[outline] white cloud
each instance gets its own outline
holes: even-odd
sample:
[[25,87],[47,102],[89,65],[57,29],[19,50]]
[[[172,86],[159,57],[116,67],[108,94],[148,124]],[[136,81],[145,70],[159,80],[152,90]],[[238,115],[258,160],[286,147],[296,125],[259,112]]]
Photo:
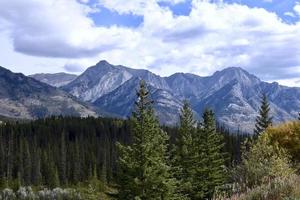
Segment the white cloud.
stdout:
[[298,2],[297,2],[293,9],[294,9],[294,10],[299,17],[300,17],[300,3]]
[[286,24],[275,14],[260,8],[251,8],[238,4],[226,4],[221,1],[193,0],[191,13],[187,16],[176,16],[167,8],[158,6],[158,1],[166,1],[176,4],[182,0],[97,0],[100,5],[117,12],[121,14],[130,13],[143,16],[144,22],[137,28],[128,28],[115,26],[109,27],[96,27],[92,20],[88,17],[88,13],[96,11],[85,5],[72,0],[27,1],[17,0],[4,1],[0,2],[0,25],[5,25],[4,31],[9,32],[16,50],[29,55],[55,57],[63,57],[52,59],[59,60],[60,66],[88,66],[94,64],[101,59],[106,59],[110,62],[138,68],[143,68],[147,67],[153,71],[162,75],[168,75],[175,72],[190,72],[202,75],[208,75],[221,68],[232,66],[241,66],[267,80],[294,80],[300,73],[294,70],[300,68],[300,22],[293,24]]
[[6,24],[8,30],[12,38],[15,50],[26,54],[38,56],[63,57],[71,58],[78,57],[84,57],[93,56],[109,49],[122,47],[120,40],[126,41],[133,39],[134,35],[131,30],[120,30],[116,27],[108,28],[96,27],[91,19],[87,17],[88,13],[94,11],[86,5],[80,4],[75,1],[69,0],[62,0],[58,1],[54,0],[40,1],[9,0],[11,1],[0,1],[0,17]]
[[286,16],[295,17],[295,14],[292,12],[285,12],[284,15]]

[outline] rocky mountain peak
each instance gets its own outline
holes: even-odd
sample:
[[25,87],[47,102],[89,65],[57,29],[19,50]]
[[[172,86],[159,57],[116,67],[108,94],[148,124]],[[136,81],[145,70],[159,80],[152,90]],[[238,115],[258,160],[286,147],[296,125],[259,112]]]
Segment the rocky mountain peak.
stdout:
[[249,85],[253,85],[257,84],[261,82],[260,79],[253,75],[247,72],[247,71],[240,67],[230,67],[216,72],[210,77],[212,77],[212,81],[217,81],[222,83],[223,84],[227,83],[235,79],[237,81],[244,84]]

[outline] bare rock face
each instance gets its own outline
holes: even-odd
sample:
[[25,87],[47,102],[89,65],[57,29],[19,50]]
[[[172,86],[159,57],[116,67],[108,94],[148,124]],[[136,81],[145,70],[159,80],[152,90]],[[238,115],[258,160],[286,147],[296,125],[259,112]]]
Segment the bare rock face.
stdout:
[[135,98],[136,90],[141,79],[146,81],[154,99],[156,112],[162,124],[175,125],[178,121],[178,116],[180,108],[184,99],[189,100],[196,115],[201,117],[201,114],[206,107],[210,107],[215,111],[218,122],[223,124],[232,129],[238,129],[245,132],[252,132],[260,103],[261,94],[266,93],[270,99],[271,110],[275,123],[295,119],[300,108],[300,88],[292,88],[281,86],[276,83],[267,83],[262,81],[257,77],[238,67],[232,67],[216,72],[211,76],[205,77],[201,77],[193,74],[177,73],[167,77],[161,77],[146,70],[133,69],[122,66],[114,66],[105,61],[101,61],[96,65],[89,68],[75,80],[63,87],[68,92],[84,101],[92,102],[96,106],[110,113],[125,117],[129,116],[132,111]]
[[[48,77],[48,85],[27,77],[21,74],[15,74],[3,68],[0,71],[0,115],[19,117],[38,117],[53,114],[62,114],[86,116],[96,114],[90,108],[90,104],[108,115],[126,118],[131,115],[136,97],[136,93],[140,80],[145,80],[151,93],[156,113],[162,124],[174,125],[178,122],[180,109],[184,99],[189,100],[196,117],[201,116],[203,111],[207,107],[212,108],[216,114],[218,122],[232,129],[252,133],[260,102],[261,94],[266,93],[270,101],[271,111],[275,123],[296,119],[300,110],[300,88],[294,88],[282,86],[277,83],[270,83],[264,82],[241,68],[232,67],[216,72],[211,76],[201,77],[193,74],[177,73],[167,77],[161,77],[147,70],[133,69],[119,65],[112,65],[105,61],[100,61],[70,82],[60,87],[60,89],[49,86],[67,81],[64,76],[52,76],[58,78],[50,84]],[[43,78],[34,77],[39,80]]]

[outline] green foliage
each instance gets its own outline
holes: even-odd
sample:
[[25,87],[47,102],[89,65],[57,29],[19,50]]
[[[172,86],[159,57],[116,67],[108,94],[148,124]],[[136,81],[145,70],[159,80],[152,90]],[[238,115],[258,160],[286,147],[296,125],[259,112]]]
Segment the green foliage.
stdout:
[[166,133],[159,128],[159,123],[154,114],[152,107],[152,102],[149,97],[149,93],[147,89],[144,81],[141,81],[140,87],[137,93],[136,111],[133,113],[133,117],[131,118],[132,126],[132,143],[129,145],[123,145],[118,142],[118,147],[120,155],[118,160],[119,168],[119,175],[118,179],[119,187],[119,192],[118,199],[125,200],[136,200],[157,199],[166,200],[177,199],[175,188],[175,180],[171,177],[170,168],[167,163],[167,145],[168,137]]
[[179,185],[177,191],[179,191],[183,196],[187,198],[191,198],[192,190],[193,192],[192,167],[195,162],[195,149],[193,145],[193,138],[196,131],[195,127],[196,123],[194,119],[193,113],[187,101],[185,101],[182,109],[181,110],[180,121],[180,125],[173,150],[172,166],[175,178],[178,180]]
[[235,199],[259,199],[263,200],[272,199],[278,200],[286,197],[293,198],[298,195],[296,186],[299,182],[299,177],[295,174],[295,170],[293,169],[287,152],[275,144],[271,144],[267,134],[262,134],[256,141],[252,141],[249,146],[249,150],[243,154],[242,162],[232,173],[233,183],[232,192],[235,193],[232,198]]
[[291,167],[291,164],[289,159],[289,155],[282,149],[277,146],[270,145],[268,139],[263,134],[258,140],[251,145],[250,150],[243,155],[243,159],[241,164],[237,168],[235,180],[240,181],[241,185],[244,184],[242,189],[251,188],[255,186],[267,183],[272,179],[276,177],[288,177],[295,172]]
[[98,179],[105,178],[104,182],[109,183],[113,182],[116,166],[116,148],[115,146],[116,140],[126,144],[130,139],[129,134],[129,122],[124,120],[100,118],[54,117],[23,123],[7,123],[0,125],[0,188],[11,187],[15,181],[20,185],[24,186],[33,185],[37,186],[42,185],[52,188],[58,185],[65,187],[80,182],[89,180],[95,173]]
[[225,180],[225,164],[224,155],[222,151],[224,145],[222,136],[216,132],[216,128],[214,114],[212,110],[206,109],[203,114],[203,123],[198,125],[198,128],[196,136],[194,140],[197,153],[194,161],[193,178],[193,199],[211,199],[213,196],[216,189],[224,184]]
[[256,121],[254,132],[257,135],[263,132],[271,125],[272,125],[272,117],[270,117],[270,106],[266,94],[263,94],[261,101],[261,106],[259,110],[259,116],[257,116]]

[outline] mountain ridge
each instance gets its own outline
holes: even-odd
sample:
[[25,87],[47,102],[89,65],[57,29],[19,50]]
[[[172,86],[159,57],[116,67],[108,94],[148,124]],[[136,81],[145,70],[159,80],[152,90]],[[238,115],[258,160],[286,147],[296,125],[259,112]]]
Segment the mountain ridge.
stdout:
[[[154,106],[156,113],[162,124],[170,125],[174,125],[178,123],[180,110],[182,103],[185,99],[189,101],[194,112],[197,117],[202,115],[202,111],[207,107],[211,108],[215,111],[218,122],[232,129],[238,129],[245,132],[252,132],[260,103],[261,94],[266,93],[270,101],[271,113],[274,117],[274,123],[296,119],[300,108],[300,88],[296,87],[292,87],[282,86],[275,82],[269,83],[262,81],[254,75],[239,67],[230,67],[205,77],[189,73],[176,73],[166,77],[162,77],[144,69],[134,69],[120,65],[112,65],[106,61],[100,61],[95,65],[86,69],[83,73],[67,84],[55,89],[60,91],[63,90],[75,98],[90,105],[99,110],[107,116],[116,116],[126,118],[131,114],[136,96],[136,90],[141,79],[146,81],[152,97],[155,102]],[[42,89],[47,90],[45,85],[38,84]],[[19,97],[16,93],[14,98]]]
[[[155,105],[157,114],[162,123],[170,125],[178,123],[178,115],[182,101],[188,99],[195,113],[200,117],[202,110],[206,107],[210,107],[215,110],[218,121],[232,128],[236,128],[237,124],[249,132],[254,125],[255,118],[258,114],[257,111],[260,105],[260,94],[267,93],[270,97],[270,102],[275,121],[276,122],[294,119],[298,110],[300,110],[300,105],[298,93],[300,92],[300,88],[292,88],[274,83],[269,83],[262,81],[254,75],[239,67],[230,67],[205,77],[189,73],[178,73],[165,77],[161,77],[148,70],[133,69],[120,65],[112,65],[105,61],[101,61],[97,63],[97,67],[101,69],[102,65],[114,69],[114,73],[121,74],[126,72],[128,75],[125,81],[112,80],[109,83],[115,86],[111,90],[105,93],[95,95],[93,100],[89,101],[94,105],[103,109],[125,117],[129,115],[132,109],[125,109],[116,105],[123,104],[123,107],[132,107],[135,94],[135,90],[138,84],[135,80],[135,85],[131,85],[134,79],[139,78],[145,80],[149,86],[151,92],[154,93],[160,90],[162,95],[153,96],[156,102],[163,102],[167,109],[163,109],[162,106]],[[286,97],[286,92],[292,96],[289,101],[289,105],[283,103]],[[275,100],[281,97],[281,102]],[[100,75],[103,76],[108,75],[105,73]],[[89,90],[88,86],[85,90]],[[71,83],[65,87],[70,86]]]

